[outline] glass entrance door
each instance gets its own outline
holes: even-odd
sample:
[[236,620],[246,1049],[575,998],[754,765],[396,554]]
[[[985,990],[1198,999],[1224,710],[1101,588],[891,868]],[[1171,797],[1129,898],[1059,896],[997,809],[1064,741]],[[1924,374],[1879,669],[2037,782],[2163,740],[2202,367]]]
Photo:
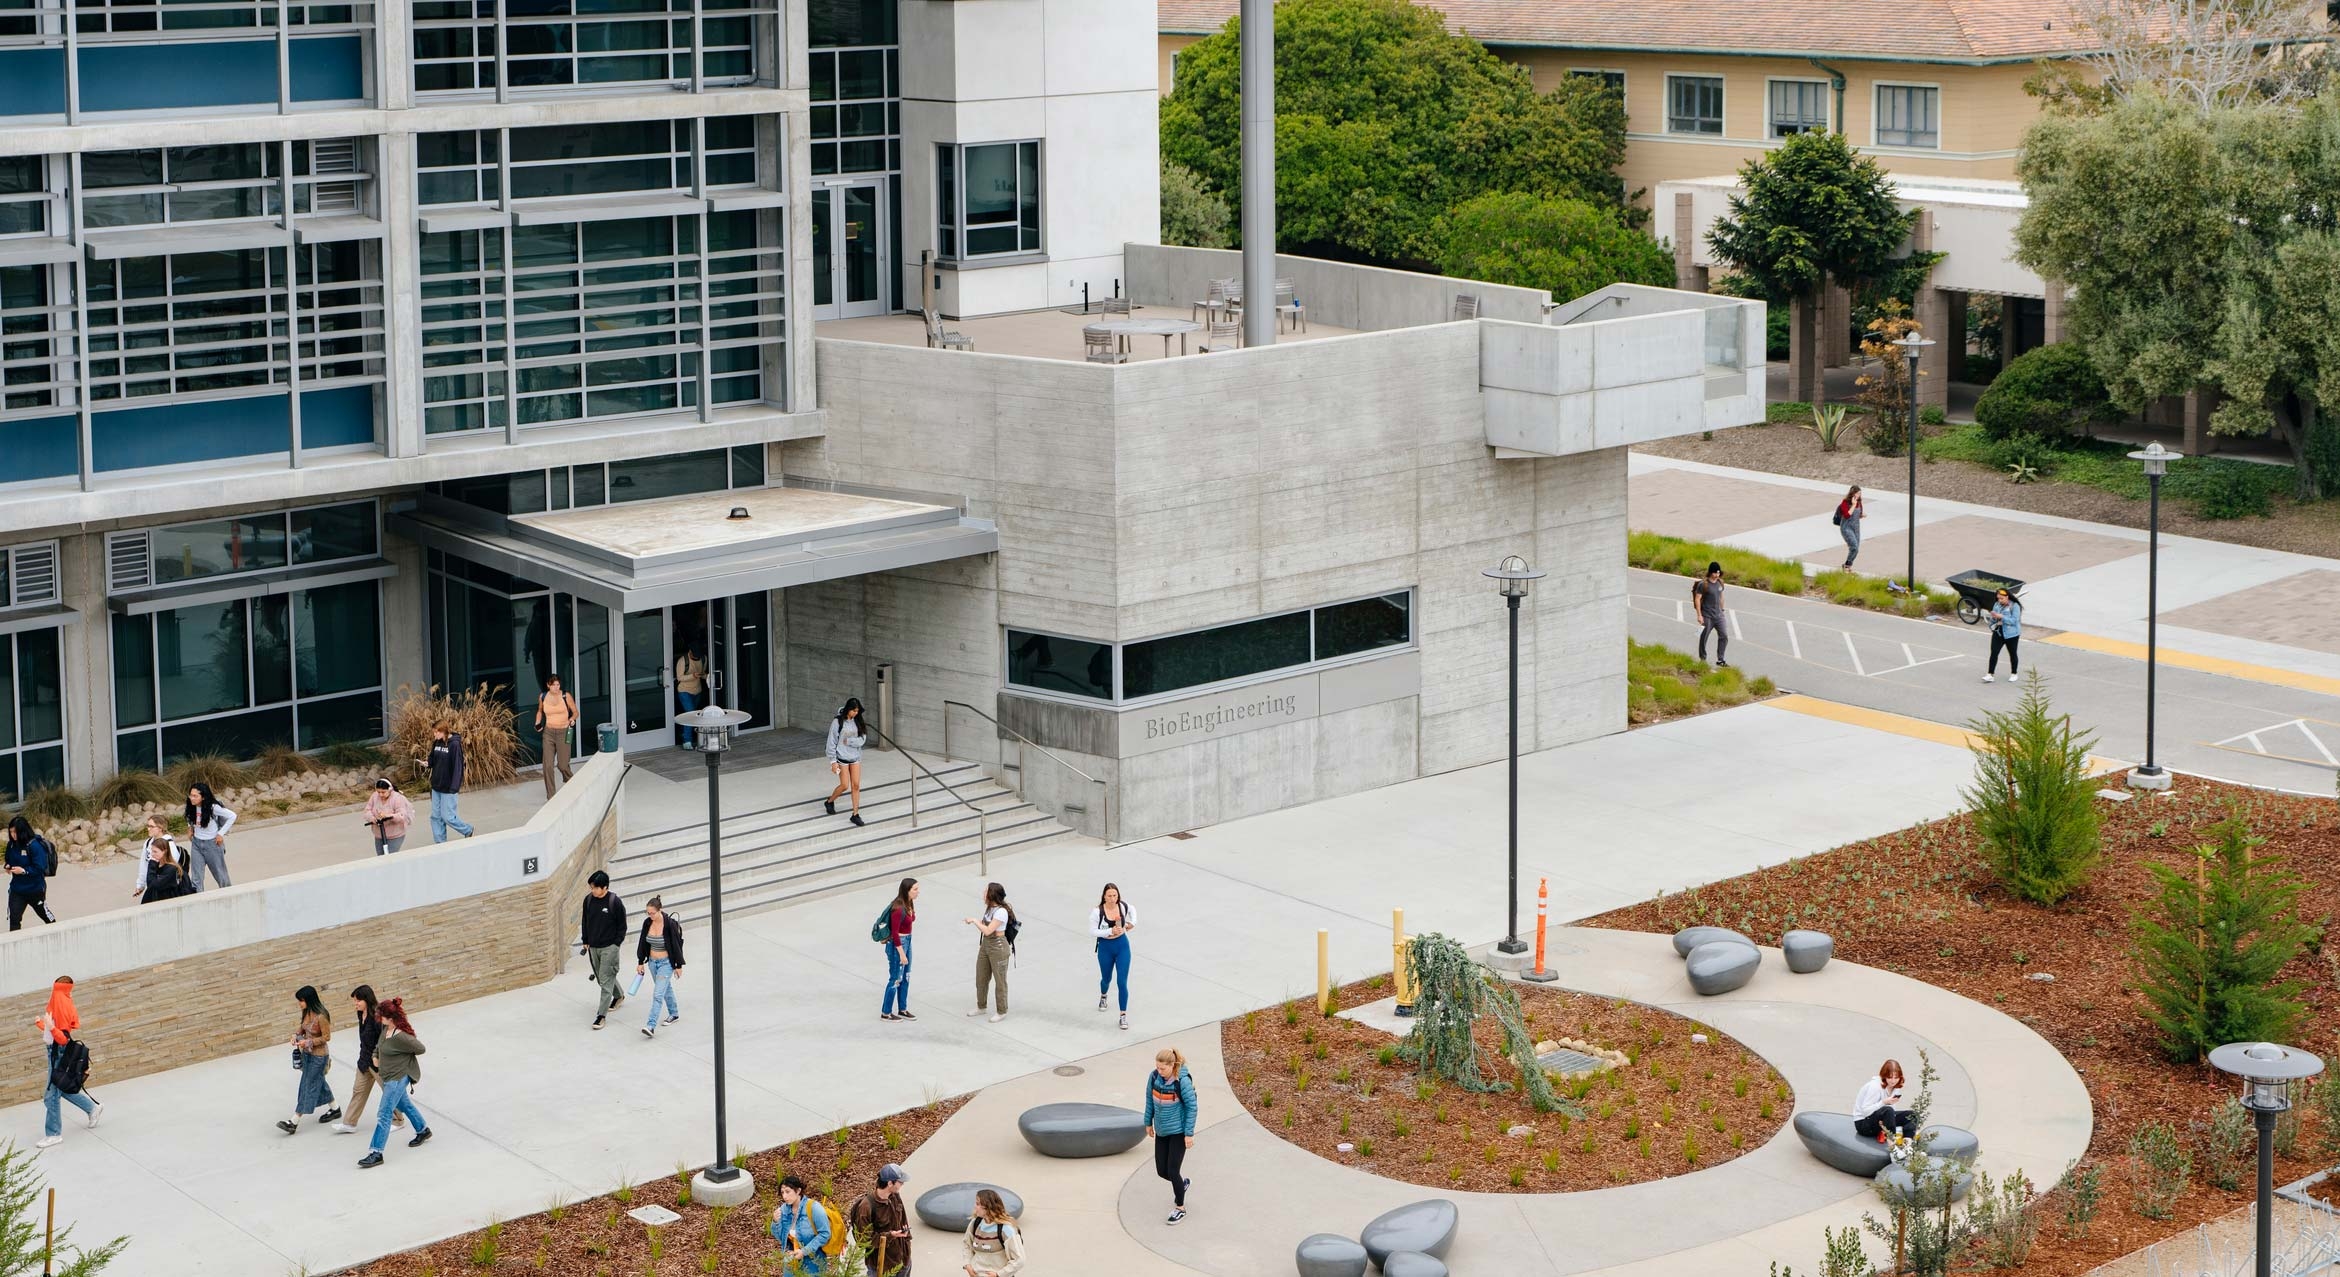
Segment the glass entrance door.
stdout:
[[886,314],[888,310],[885,286],[888,268],[882,183],[859,183],[818,188],[813,195],[813,271],[817,320]]
[[628,752],[666,747],[674,743],[672,728],[673,700],[669,688],[673,659],[669,644],[668,608],[626,613],[623,628],[623,721],[621,745]]
[[624,618],[624,748],[633,751],[682,745],[682,730],[673,723],[676,713],[713,704],[746,712],[750,718],[738,730],[751,731],[771,727],[773,706],[768,642],[769,602],[766,594],[757,593],[629,613]]

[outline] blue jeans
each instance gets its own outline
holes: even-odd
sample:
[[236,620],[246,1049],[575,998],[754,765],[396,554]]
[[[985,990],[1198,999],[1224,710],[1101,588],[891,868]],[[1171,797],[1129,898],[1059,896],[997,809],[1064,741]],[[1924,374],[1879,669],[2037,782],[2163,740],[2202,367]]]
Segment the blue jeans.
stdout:
[[1120,1011],[1126,1013],[1129,999],[1128,988],[1131,959],[1131,947],[1126,935],[1109,939],[1099,939],[1096,952],[1100,975],[1100,999],[1104,999],[1109,985],[1118,977]]
[[382,1085],[382,1096],[371,1141],[371,1151],[379,1153],[385,1148],[395,1115],[403,1112],[418,1136],[428,1131],[428,1126],[420,1110],[409,1097],[409,1080],[401,1077],[384,1081]]
[[882,1012],[889,1015],[908,1008],[908,984],[912,955],[911,937],[906,935],[901,938],[899,949],[891,942],[886,946],[889,974],[882,1002]]
[[461,820],[458,811],[459,794],[432,790],[430,794],[430,821],[434,843],[445,842],[449,828],[468,838],[474,834],[473,826]]
[[653,990],[649,1003],[645,1027],[656,1028],[659,1022],[659,1009],[662,1001],[670,1018],[679,1017],[679,1006],[672,985],[673,966],[666,958],[653,958],[648,965],[648,972],[653,981]]
[[[95,1104],[85,1093],[64,1094],[50,1084],[44,1090],[44,1137],[56,1137],[62,1133],[60,1099],[72,1104],[86,1115],[93,1112]],[[52,1041],[48,1046],[47,1059],[52,1070],[63,1052],[63,1047]]]
[[[678,690],[675,695],[680,712],[689,712],[700,708],[704,701],[704,693],[683,692]],[[695,748],[695,731],[685,727],[682,731],[681,743],[684,748]]]

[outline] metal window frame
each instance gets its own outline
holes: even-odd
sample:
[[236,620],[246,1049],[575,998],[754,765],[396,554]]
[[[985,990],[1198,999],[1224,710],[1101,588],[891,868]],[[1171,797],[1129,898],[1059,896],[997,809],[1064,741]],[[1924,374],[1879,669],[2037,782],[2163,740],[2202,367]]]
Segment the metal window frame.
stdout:
[[[760,4],[710,7],[702,0],[671,0],[663,10],[511,16],[498,0],[473,0],[470,17],[415,18],[405,54],[418,87],[425,68],[444,66],[469,67],[468,84],[415,90],[417,99],[430,101],[473,100],[510,101],[515,94],[526,99],[635,93],[652,86],[671,86],[699,93],[710,87],[731,87],[757,84],[766,51],[778,48],[781,6]],[[586,51],[577,33],[586,27],[650,23],[662,23],[665,42],[655,47]],[[544,53],[510,54],[508,35],[517,27],[568,27],[567,49]],[[586,79],[582,73],[589,64],[648,57],[659,57],[665,75],[632,79]],[[468,31],[470,53],[424,57],[419,50],[424,31]],[[511,86],[513,65],[565,63],[568,79],[554,84]],[[706,22],[745,18],[749,24],[748,42],[706,43]],[[709,55],[746,52],[749,70],[741,74],[708,75],[705,68]],[[687,74],[674,74],[676,58],[688,58]],[[675,27],[688,24],[687,39],[677,42]],[[494,52],[482,54],[483,38],[493,41]]]
[[[1943,86],[1938,82],[1898,81],[1875,81],[1872,93],[1871,145],[1878,147],[1906,150],[1937,151],[1942,150],[1943,116]],[[1888,130],[1884,123],[1886,98],[1889,92],[1913,94],[1930,94],[1931,142],[1889,142],[1883,139]],[[1915,135],[1910,129],[1897,129],[1891,131]]]
[[[223,514],[207,519],[162,523],[107,533],[105,545],[109,563],[117,541],[143,537],[148,543],[148,584],[127,590],[115,590],[108,579],[107,598],[119,594],[146,593],[156,589],[197,582],[228,582],[265,573],[279,573],[323,568],[338,564],[363,562],[382,558],[385,533],[381,500],[367,496],[353,500],[320,502],[240,514]],[[215,573],[165,583],[157,580],[153,571],[152,537],[159,532],[225,518],[245,518],[255,514],[276,516],[282,520],[288,561],[282,566],[249,568],[231,572]],[[292,515],[359,504],[372,507],[375,549],[366,553],[295,563],[292,558]]]
[[[0,631],[0,644],[7,645],[11,723],[10,743],[0,746],[0,786],[18,798],[23,796],[21,765],[24,754],[37,750],[62,749],[71,738],[71,698],[63,695],[68,645],[60,638],[57,647],[57,684],[61,691],[58,709],[59,733],[55,738],[30,743],[24,739],[23,653],[19,640],[21,629]],[[51,624],[34,628],[62,629],[71,616],[65,613],[56,617]]]
[[[841,91],[841,78],[833,68],[830,82],[839,88],[838,96],[810,101],[811,112],[832,109],[832,129],[824,135],[813,123],[814,115],[807,115],[812,174],[815,179],[899,176],[902,171],[901,152],[899,44],[880,45],[830,46],[809,51],[812,60],[827,59],[834,67],[840,65],[842,54],[875,53],[883,55],[882,96],[846,98]],[[846,136],[842,131],[842,112],[846,107],[877,106],[884,112],[886,127],[880,133]],[[849,143],[877,142],[886,162],[876,169],[843,168],[844,147]],[[831,148],[832,166],[824,172],[818,160],[824,147]]]
[[[954,205],[950,224],[943,221],[939,185],[936,195],[935,221],[940,260],[964,263],[977,263],[1014,258],[1026,258],[1046,254],[1049,230],[1046,214],[1047,166],[1045,138],[1020,137],[988,140],[936,143],[938,158],[949,157]],[[1007,250],[971,255],[965,249],[966,238],[972,229],[998,229],[999,223],[987,223],[980,228],[970,227],[967,220],[966,154],[973,148],[1009,147],[1017,150],[1015,169],[1019,175],[1013,217],[1006,225],[1017,231],[1017,246]],[[1022,198],[1020,148],[1027,145],[1035,147],[1033,204],[1041,213],[1038,247],[1021,247],[1021,218]]]
[[1778,132],[1781,124],[1777,91],[1780,86],[1793,85],[1800,89],[1818,89],[1819,115],[1816,123],[1806,118],[1796,122],[1794,132],[1827,131],[1831,128],[1829,94],[1831,82],[1824,79],[1788,76],[1766,76],[1765,81],[1765,138],[1774,141],[1793,135]]
[[[81,123],[84,111],[78,53],[84,45],[169,45],[274,39],[276,76],[275,113],[293,112],[289,75],[294,39],[356,35],[370,47],[361,59],[370,64],[377,23],[376,0],[191,0],[179,3],[157,0],[140,3],[91,3],[86,0],[32,0],[26,7],[10,11],[6,17],[36,20],[37,30],[28,34],[0,34],[0,49],[60,49],[65,53],[64,118],[68,125]],[[246,16],[247,21],[218,26],[173,26],[170,20],[221,14]],[[346,16],[321,20],[318,11],[346,11]],[[132,116],[152,112],[130,111],[103,114]],[[303,103],[300,109],[313,109],[326,103]]]
[[[1727,127],[1727,88],[1725,75],[1705,73],[1667,73],[1665,77],[1666,90],[1665,111],[1665,131],[1669,134],[1684,136],[1723,136]],[[1676,86],[1689,84],[1712,85],[1715,101],[1714,129],[1676,127],[1678,120],[1702,121],[1704,116],[1683,116],[1676,113]]]

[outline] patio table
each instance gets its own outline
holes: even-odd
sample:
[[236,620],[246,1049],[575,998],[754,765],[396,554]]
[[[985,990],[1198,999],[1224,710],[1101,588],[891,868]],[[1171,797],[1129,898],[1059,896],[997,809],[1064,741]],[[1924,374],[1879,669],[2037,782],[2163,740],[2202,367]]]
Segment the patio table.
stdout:
[[1202,325],[1192,321],[1169,318],[1131,318],[1105,321],[1087,327],[1114,333],[1125,352],[1132,335],[1154,335],[1162,337],[1164,344],[1164,358],[1168,357],[1171,337],[1178,338],[1180,355],[1186,354],[1186,335],[1202,330]]

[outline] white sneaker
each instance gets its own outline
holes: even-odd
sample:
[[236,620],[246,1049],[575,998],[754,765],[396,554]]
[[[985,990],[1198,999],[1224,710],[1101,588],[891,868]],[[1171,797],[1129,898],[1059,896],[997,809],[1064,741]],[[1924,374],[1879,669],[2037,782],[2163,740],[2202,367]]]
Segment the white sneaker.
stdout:
[[1107,1009],[1108,1002],[1108,998],[1106,994],[1101,993],[1098,1001],[1097,1008],[1100,1013]]
[[333,1134],[355,1134],[357,1129],[354,1125],[345,1123],[335,1123],[328,1128]]
[[1130,1027],[1127,1013],[1121,1013],[1119,1019],[1119,1026],[1122,1030],[1126,1030]]
[[1002,1021],[1005,1017],[1005,1012],[994,1012],[989,1017],[989,1022],[994,1023]]
[[1981,680],[1984,683],[1989,684],[1995,681],[1993,675],[1986,673]]
[[48,1136],[36,1142],[35,1149],[46,1149],[63,1143],[61,1135]]
[[90,1128],[96,1127],[103,1115],[105,1107],[102,1102],[93,1102],[93,1106],[90,1112],[85,1115],[86,1126]]
[[966,1011],[966,1016],[970,1018],[980,1017],[988,1014],[987,1008],[981,1007],[977,1007]]

